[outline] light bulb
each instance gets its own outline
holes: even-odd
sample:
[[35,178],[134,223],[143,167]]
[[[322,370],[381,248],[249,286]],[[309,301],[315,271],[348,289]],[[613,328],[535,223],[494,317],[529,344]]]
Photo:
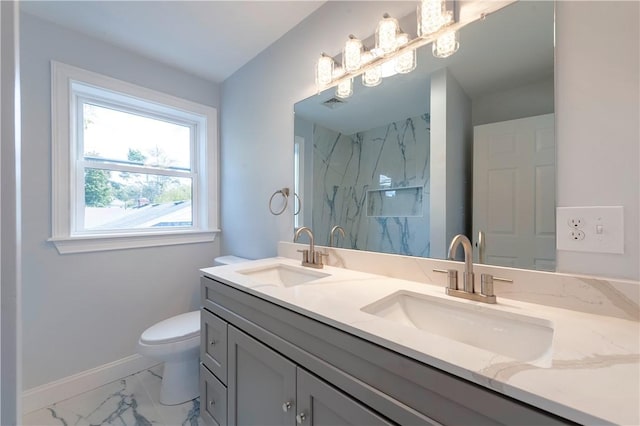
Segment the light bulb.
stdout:
[[432,52],[435,57],[440,58],[446,58],[454,54],[458,50],[459,46],[459,36],[457,31],[449,31],[444,34],[434,41],[432,47]]
[[350,72],[357,71],[361,66],[361,59],[363,48],[362,41],[356,38],[351,34],[345,45],[343,53],[343,67],[346,72]]
[[396,58],[392,58],[382,63],[380,67],[381,69],[381,74],[383,78],[391,77],[392,76],[397,74],[396,67]]
[[327,85],[331,83],[333,77],[334,61],[331,57],[322,54],[317,63],[316,68],[316,85],[320,87]]
[[376,27],[375,40],[376,48],[380,50],[384,56],[385,55],[393,52],[398,49],[397,42],[397,36],[399,32],[399,23],[395,18],[391,18],[388,14],[384,14],[383,19],[379,21],[377,28]]
[[418,36],[425,37],[441,29],[446,20],[445,15],[446,10],[444,0],[422,0],[418,7],[417,13],[418,19]]
[[350,78],[339,83],[336,90],[336,96],[340,98],[346,98],[350,97],[353,93],[353,80],[354,79]]

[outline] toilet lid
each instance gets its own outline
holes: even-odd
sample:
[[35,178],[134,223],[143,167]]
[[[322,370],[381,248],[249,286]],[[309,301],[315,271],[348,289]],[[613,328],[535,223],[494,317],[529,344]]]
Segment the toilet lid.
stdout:
[[200,329],[200,311],[194,311],[178,315],[162,321],[150,327],[141,334],[140,341],[145,344],[157,344],[170,343],[185,340],[199,335]]

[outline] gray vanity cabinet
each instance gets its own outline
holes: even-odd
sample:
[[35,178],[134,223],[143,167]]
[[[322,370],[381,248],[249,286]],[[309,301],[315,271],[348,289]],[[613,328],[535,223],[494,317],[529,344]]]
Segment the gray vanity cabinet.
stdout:
[[[206,338],[202,342],[204,355],[201,379],[201,414],[207,424],[252,425],[387,425],[391,424],[410,425],[555,425],[572,424],[566,420],[452,375],[284,306],[207,277],[202,277],[203,317],[214,334],[226,336],[227,356],[213,352],[214,363],[209,357],[213,349]],[[227,400],[226,410],[219,404]]]

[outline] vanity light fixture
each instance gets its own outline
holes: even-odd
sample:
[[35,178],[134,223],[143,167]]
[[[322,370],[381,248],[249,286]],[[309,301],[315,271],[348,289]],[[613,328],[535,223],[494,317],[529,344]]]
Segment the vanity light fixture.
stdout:
[[363,86],[372,87],[381,83],[382,78],[399,73],[408,73],[416,68],[416,49],[429,43],[433,42],[432,50],[435,57],[445,58],[458,51],[459,43],[457,28],[448,30],[449,25],[455,24],[453,11],[447,9],[447,4],[453,4],[452,0],[421,0],[417,9],[418,36],[412,40],[409,35],[401,31],[398,20],[385,13],[375,29],[375,46],[369,50],[365,49],[362,41],[353,35],[350,35],[342,51],[342,67],[337,67],[334,59],[325,54],[321,55],[316,65],[316,84],[319,92],[330,87],[337,86],[336,96],[340,98],[350,97],[353,92],[353,78],[361,74]]

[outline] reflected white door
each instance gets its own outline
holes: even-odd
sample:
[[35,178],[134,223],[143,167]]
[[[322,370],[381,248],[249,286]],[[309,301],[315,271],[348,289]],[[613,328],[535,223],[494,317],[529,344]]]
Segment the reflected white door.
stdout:
[[473,198],[473,237],[477,248],[478,231],[485,231],[485,258],[487,264],[551,271],[555,270],[555,156],[554,114],[538,116],[483,125],[474,127]]

